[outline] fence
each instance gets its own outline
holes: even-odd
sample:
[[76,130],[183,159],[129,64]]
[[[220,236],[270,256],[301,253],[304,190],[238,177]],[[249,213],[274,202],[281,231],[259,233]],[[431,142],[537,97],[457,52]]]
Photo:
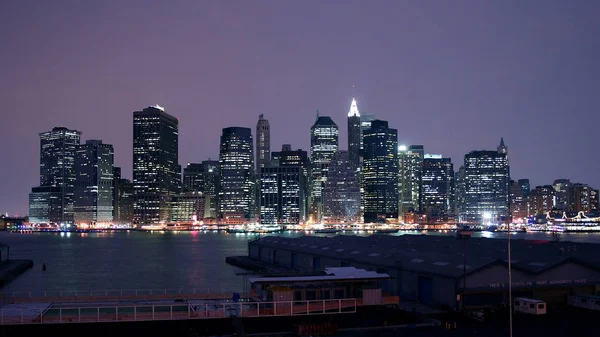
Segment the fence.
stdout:
[[0,308],[0,325],[27,324],[78,323],[139,321],[166,320],[207,319],[237,317],[261,317],[306,315],[352,313],[356,312],[357,300],[353,299],[344,299],[297,301],[259,302],[242,302],[238,303],[226,302],[188,302],[177,304],[136,305],[108,306],[62,307],[32,308],[24,307],[18,308]]

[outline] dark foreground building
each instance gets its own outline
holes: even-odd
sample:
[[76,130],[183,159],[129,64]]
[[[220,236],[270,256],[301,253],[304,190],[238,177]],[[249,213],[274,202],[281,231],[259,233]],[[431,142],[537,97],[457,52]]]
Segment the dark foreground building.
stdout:
[[[406,235],[402,236],[373,236],[368,237],[348,236],[287,238],[272,236],[249,242],[249,254],[251,258],[302,271],[314,271],[326,268],[349,266],[388,274],[395,279],[383,281],[381,286],[384,293],[400,296],[401,301],[418,301],[427,305],[452,310],[467,308],[498,308],[508,305],[508,286],[507,241],[498,239],[472,238],[464,241],[455,237]],[[600,290],[600,245],[583,243],[512,240],[512,268],[513,298],[524,297],[547,301],[549,312],[565,304],[569,294],[597,294]]]

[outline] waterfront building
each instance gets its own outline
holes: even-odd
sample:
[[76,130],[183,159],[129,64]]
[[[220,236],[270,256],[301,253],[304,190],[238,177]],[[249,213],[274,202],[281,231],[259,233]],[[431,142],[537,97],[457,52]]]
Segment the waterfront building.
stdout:
[[317,118],[311,129],[311,138],[310,159],[311,163],[310,174],[310,212],[316,222],[321,221],[322,213],[322,191],[328,175],[329,164],[333,156],[338,150],[338,139],[339,131],[337,126],[329,116],[320,116],[317,112]]
[[461,221],[472,222],[501,222],[506,221],[509,214],[509,185],[510,179],[508,159],[506,153],[495,151],[473,151],[465,155],[464,164],[465,175],[464,178],[464,204],[461,216]]
[[187,166],[183,170],[183,176],[182,191],[183,193],[192,192],[201,192],[203,188],[203,180],[204,166],[200,163],[187,163]]
[[209,200],[211,204],[206,204],[210,211],[211,216],[216,216],[218,208],[217,201],[219,186],[219,161],[208,159],[210,160],[205,160],[200,163],[188,163],[187,166],[183,171],[183,183],[182,192],[185,193],[192,192],[201,193],[205,195],[210,196]]
[[[63,127],[55,127],[51,131],[40,133],[40,187],[45,187],[40,189],[36,188],[32,189],[33,199],[36,204],[34,207],[36,213],[45,210],[50,213],[44,215],[39,213],[33,219],[53,219],[49,222],[64,224],[73,224],[74,188],[76,178],[75,165],[75,152],[80,142],[81,132]],[[42,204],[56,206],[56,189],[48,187],[57,187],[59,192],[60,216],[56,217],[56,209],[51,210],[45,207],[41,207]],[[41,202],[44,198],[47,202]]]
[[134,195],[134,223],[141,225],[164,223],[168,222],[170,218],[171,204],[172,197],[180,192],[181,169],[178,163],[178,119],[165,112],[164,108],[157,105],[133,112],[133,173]]
[[64,191],[62,187],[54,186],[41,186],[32,188],[29,197],[29,221],[33,224],[61,224],[65,216],[63,210],[64,205],[63,201]]
[[254,202],[255,194],[255,190],[253,178],[254,165],[253,160],[253,142],[250,128],[238,127],[223,128],[220,140],[220,154],[219,161],[220,179],[219,200],[219,217],[229,222],[234,221],[243,222],[249,220],[252,216],[252,209]]
[[87,140],[86,143],[78,146],[75,155],[75,165],[76,179],[74,189],[74,219],[76,224],[81,224],[94,225],[98,223],[110,224],[113,220],[114,202],[114,149],[112,145],[105,144],[100,140]]
[[256,174],[260,176],[261,168],[270,166],[270,128],[269,121],[265,119],[263,114],[259,114],[259,119],[256,126]]
[[323,221],[327,223],[352,223],[360,221],[360,188],[355,169],[349,151],[338,151],[333,157],[330,163],[328,177],[323,190]]
[[543,186],[536,186],[531,192],[528,198],[528,216],[533,216],[545,214],[553,210],[556,205],[556,193],[552,185],[545,185]]
[[209,206],[211,197],[200,192],[187,192],[174,196],[172,200],[173,210],[171,220],[172,222],[181,223],[192,223],[196,221],[202,221],[203,219],[212,217]]
[[598,189],[594,189],[586,184],[576,183],[569,186],[567,198],[568,202],[568,206],[569,210],[577,212],[584,212],[584,213],[596,211],[599,209],[599,193]]
[[516,221],[519,219],[523,219],[528,216],[527,211],[527,199],[524,197],[522,188],[517,181],[511,180],[509,188],[509,207],[512,221]]
[[282,165],[275,167],[266,167],[261,169],[260,184],[260,224],[298,224],[303,223],[306,219],[306,176],[305,169],[300,165]]
[[371,128],[364,132],[364,159],[363,164],[364,194],[364,222],[383,222],[389,219],[393,219],[398,217],[398,157],[397,130],[389,128],[388,121],[376,120],[371,122]]
[[355,172],[360,167],[361,147],[361,122],[360,115],[359,111],[357,107],[357,103],[355,98],[353,98],[350,109],[348,113],[348,120],[347,118],[348,126],[348,155],[351,166]]
[[114,201],[114,223],[120,225],[131,225],[133,222],[134,203],[133,200],[133,183],[128,179],[121,178],[116,181],[114,191],[115,198]]
[[430,154],[425,154],[423,162],[422,177],[422,191],[421,196],[423,211],[431,220],[438,218],[446,218],[454,213],[454,172],[453,165],[450,158],[444,158],[440,155]]
[[571,184],[569,179],[556,179],[553,183],[553,187],[555,191],[556,203],[555,208],[561,211],[567,211],[569,208],[568,192]]

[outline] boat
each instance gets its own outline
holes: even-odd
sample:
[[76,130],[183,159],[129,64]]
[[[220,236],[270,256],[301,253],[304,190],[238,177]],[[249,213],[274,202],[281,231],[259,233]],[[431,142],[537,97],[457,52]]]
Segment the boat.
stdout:
[[277,225],[263,225],[250,230],[247,232],[254,233],[275,233],[280,232],[282,231],[282,227]]
[[399,231],[399,229],[389,228],[385,228],[387,229],[377,229],[376,228],[375,233],[380,234],[394,233],[398,233]]
[[314,233],[325,234],[333,234],[338,233],[342,230],[341,229],[333,228],[322,228],[324,229],[319,229],[314,231]]
[[242,233],[244,234],[249,232],[248,230],[242,227],[229,227],[231,228],[227,228],[226,231],[228,233]]

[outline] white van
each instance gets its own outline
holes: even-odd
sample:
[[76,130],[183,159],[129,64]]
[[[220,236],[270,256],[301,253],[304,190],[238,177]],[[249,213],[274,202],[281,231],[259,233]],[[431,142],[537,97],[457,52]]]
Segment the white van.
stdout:
[[514,298],[514,311],[519,312],[536,315],[541,315],[546,314],[546,303],[543,301],[534,299],[524,298]]

